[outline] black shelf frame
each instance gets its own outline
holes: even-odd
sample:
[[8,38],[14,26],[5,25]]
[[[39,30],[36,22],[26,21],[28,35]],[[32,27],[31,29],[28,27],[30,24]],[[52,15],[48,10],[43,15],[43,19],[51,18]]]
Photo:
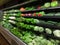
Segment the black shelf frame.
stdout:
[[29,0],[31,1],[24,2],[20,4],[15,5],[7,8],[2,9],[2,11],[8,10],[11,9],[22,6],[23,5],[25,5],[36,1],[38,0],[33,1]]
[[46,0],[44,0],[44,2],[41,0],[30,0],[25,2],[24,2],[20,4],[13,5],[13,6],[2,9],[1,10],[3,11],[11,9],[18,7],[24,6],[24,5],[36,2],[38,3],[39,2],[43,2],[44,3],[46,1],[47,2],[51,2],[51,0]]
[[21,17],[30,18],[34,18],[38,19],[45,18],[50,19],[48,18],[52,19],[50,18],[55,19],[60,19],[60,16],[39,16],[41,17],[37,16],[23,16]]
[[[26,44],[21,40],[14,35],[7,29],[2,26],[0,22],[0,32],[11,45],[28,45]],[[0,10],[0,18],[1,16],[0,21],[2,21],[3,17],[3,12],[7,10],[14,9],[12,8],[20,7],[20,6],[28,4],[33,2],[35,1],[30,1],[32,0],[25,2],[24,2],[20,4],[15,5],[4,9]],[[38,0],[36,0],[36,1],[37,1]],[[7,38],[7,36],[8,36],[8,37]]]
[[[30,23],[23,21],[22,22],[22,23],[30,25],[38,26],[46,28],[56,29],[60,29],[60,26],[59,26],[55,24],[50,24],[44,23],[38,22],[40,23],[33,24],[29,22]],[[19,21],[12,19],[7,19],[5,20],[10,20],[19,22]],[[29,16],[28,18],[30,18]],[[38,19],[37,17],[36,19]],[[33,17],[32,16],[32,18],[33,18]],[[40,20],[41,20],[41,19],[40,18]]]
[[11,45],[27,45],[25,43],[14,35],[8,30],[1,25],[0,26],[0,32],[5,38],[9,43]]
[[[35,16],[22,16],[25,18],[33,18],[41,20],[41,19],[45,20],[49,20],[53,19],[54,21],[58,19],[58,22],[60,20],[60,16],[39,16],[41,17]],[[45,24],[41,23],[41,25],[39,22],[38,24],[34,24],[32,25],[41,26],[47,28],[56,29],[60,29],[60,26],[56,25]],[[27,23],[26,21],[25,23]],[[28,22],[28,24],[29,24],[29,23]]]
[[[54,33],[50,34],[47,34],[44,30],[43,32],[35,31],[31,29],[32,30],[28,30],[29,31],[33,31],[32,32],[37,35],[42,34],[46,37],[48,38],[46,39],[52,38],[53,39],[60,40],[60,37],[57,37],[52,34]],[[15,24],[10,23],[14,26],[17,27],[22,30],[25,31],[28,29],[25,28],[21,28],[23,27],[18,26]],[[45,28],[44,29],[45,31]],[[37,34],[37,32],[38,32],[38,33]]]
[[[8,35],[12,36],[11,38],[14,39],[12,41],[16,41],[17,40],[18,43],[17,44],[20,45],[21,44],[21,45],[25,45],[25,43],[24,42],[22,42],[19,39],[18,40],[16,36],[13,36],[13,34],[10,33],[9,31],[2,27],[1,25],[0,28],[1,29],[0,32],[4,35],[5,38],[8,40],[5,35],[3,34],[4,33],[3,31],[7,32],[6,35],[8,34]],[[26,13],[26,12],[36,12],[36,11],[53,10],[54,9],[55,10],[55,9],[60,9],[60,7],[50,7],[50,8],[43,8],[43,9],[40,9],[41,10],[35,9],[35,10],[31,10],[29,11],[29,10],[24,11],[22,13]],[[25,5],[32,2],[32,1],[28,1],[21,4],[19,4],[3,9],[1,11],[9,10],[17,7],[19,7],[23,5]],[[48,18],[59,18],[60,19],[60,16],[42,16],[43,17],[25,16],[26,18],[38,18],[39,20],[40,18],[47,18],[48,19]],[[48,26],[52,27],[49,24]],[[49,37],[52,37],[48,35]],[[52,26],[55,27],[55,26]],[[60,27],[57,27],[60,28]],[[40,26],[40,25],[39,25]],[[47,35],[47,34],[46,35]],[[13,38],[12,37],[13,37]],[[60,39],[60,38],[59,38]],[[15,39],[16,39],[16,40]],[[10,43],[11,43],[11,42]]]
[[[27,13],[32,13],[36,12],[45,11],[46,13],[46,11],[50,12],[48,11],[52,12],[50,11],[54,12],[56,10],[57,13],[59,11],[60,13],[60,6],[58,7],[52,7],[39,9],[29,10],[23,11],[19,11],[24,14]],[[25,4],[23,3],[21,4],[20,4],[10,7],[3,9],[1,10],[3,11],[7,10],[12,9],[15,7],[18,7],[20,5],[21,6]],[[12,12],[7,12],[7,14],[10,13]],[[28,3],[26,2],[25,2],[26,4]],[[58,17],[56,16],[55,16],[53,17]]]
[[52,7],[46,8],[37,9],[31,10],[22,11],[22,13],[34,12],[44,11],[49,10],[51,10],[60,9],[60,6],[56,7]]

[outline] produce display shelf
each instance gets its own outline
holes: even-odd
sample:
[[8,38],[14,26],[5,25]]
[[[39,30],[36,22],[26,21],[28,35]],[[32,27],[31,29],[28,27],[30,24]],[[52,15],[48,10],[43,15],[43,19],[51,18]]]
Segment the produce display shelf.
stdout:
[[[40,26],[47,28],[56,29],[60,29],[60,26],[56,25],[50,24],[39,23],[35,24],[27,23],[25,21],[25,24],[29,24],[33,25]],[[55,20],[58,19],[59,21],[60,17],[60,16],[43,16],[39,17],[35,16],[22,16],[26,18],[31,18],[42,19],[51,19]]]
[[22,17],[29,18],[35,18],[39,19],[42,18],[53,18],[60,19],[60,16],[39,16],[41,17],[37,16],[24,16]]
[[[20,4],[19,4],[9,7],[2,9],[2,11],[8,10],[11,9],[22,6],[23,5],[25,5],[33,2],[35,1],[30,1],[32,0],[24,2]],[[38,0],[34,0],[36,1]]]
[[[44,31],[45,32],[34,31],[32,30],[33,33],[37,34],[37,35],[42,34],[49,39],[50,38],[57,40],[60,40],[60,37],[57,37],[53,35],[53,32],[52,34],[48,34]],[[18,27],[18,26],[14,24],[11,25],[16,26],[17,27],[19,28],[17,29],[25,30],[25,28]],[[31,31],[30,29],[29,31]],[[39,33],[37,33],[37,32],[38,32]]]
[[[60,37],[53,36],[55,35],[53,33],[51,34],[46,33],[45,31],[43,32],[35,31],[30,29],[29,31],[31,31],[37,35],[42,34],[46,37],[49,38],[55,39],[56,40],[60,40]],[[55,31],[52,29],[60,29],[60,27],[49,25],[39,24],[37,25],[40,26],[42,25],[44,28],[51,28],[52,30],[50,31]],[[18,25],[13,24],[11,25],[15,26],[19,28],[17,29],[26,30],[26,28],[22,28],[17,26]],[[35,23],[35,25],[36,25],[36,24]],[[44,27],[44,26],[45,26],[46,27]],[[38,32],[38,33],[37,34],[37,32]]]
[[46,8],[37,9],[31,10],[22,11],[22,13],[33,12],[41,11],[50,10],[60,9],[60,6],[56,7],[52,7]]
[[[0,26],[0,32],[11,45],[28,45],[24,43],[24,42],[14,35],[8,30],[1,25]],[[54,10],[55,12],[55,8],[56,9],[60,9],[60,7],[50,7],[48,8],[37,9],[31,10],[21,11],[22,13],[26,13],[30,12],[28,13],[33,12],[37,12],[41,11]],[[48,19],[46,20],[51,19],[60,19],[60,16],[39,16],[41,17],[35,16],[21,16],[25,18],[30,18],[43,19]],[[35,1],[33,1],[29,0],[31,1],[23,2],[23,3],[12,6],[1,10],[2,11],[13,9],[17,8],[16,7],[20,8],[19,7],[23,6],[32,2],[33,3]],[[33,25],[37,26],[41,26],[45,28],[58,29],[60,29],[60,26],[47,24],[43,24],[37,23],[39,24],[32,24]],[[46,35],[47,39],[49,36],[49,38],[56,39],[60,40],[60,38],[55,36],[52,34],[48,34],[44,32],[41,34]],[[31,24],[30,22],[25,24]],[[38,33],[40,34],[41,33],[39,32],[35,34],[39,34]],[[8,13],[10,13],[9,11]],[[36,0],[36,1],[37,1],[38,0]],[[59,11],[60,10],[58,10],[58,11]]]
[[26,24],[35,25],[36,26],[40,26],[46,28],[56,29],[60,29],[60,26],[48,24],[40,23],[36,24],[24,23]]
[[26,44],[14,35],[8,30],[3,27],[0,25],[0,32],[5,38],[11,45],[26,45]]

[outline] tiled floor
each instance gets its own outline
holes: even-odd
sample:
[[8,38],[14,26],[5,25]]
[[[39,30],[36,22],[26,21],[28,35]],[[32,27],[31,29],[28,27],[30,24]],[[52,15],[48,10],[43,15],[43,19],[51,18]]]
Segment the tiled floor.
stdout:
[[0,34],[0,45],[9,45],[9,44],[4,37]]

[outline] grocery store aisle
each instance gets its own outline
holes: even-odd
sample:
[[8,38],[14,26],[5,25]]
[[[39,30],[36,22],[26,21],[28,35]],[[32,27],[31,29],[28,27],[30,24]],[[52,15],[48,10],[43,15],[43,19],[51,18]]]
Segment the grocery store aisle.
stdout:
[[0,45],[9,45],[9,44],[6,40],[1,34],[0,32]]

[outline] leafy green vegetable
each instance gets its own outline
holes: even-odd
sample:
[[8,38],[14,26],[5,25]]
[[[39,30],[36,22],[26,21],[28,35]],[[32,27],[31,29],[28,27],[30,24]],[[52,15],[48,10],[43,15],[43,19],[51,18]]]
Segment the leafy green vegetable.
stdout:
[[46,33],[51,34],[52,34],[52,30],[48,28],[45,29]]
[[44,30],[44,28],[43,27],[39,27],[39,32],[43,32]]
[[60,30],[57,30],[53,31],[53,34],[58,37],[60,37]]
[[36,25],[34,28],[34,31],[38,31],[39,29],[38,25],[37,27]]
[[44,7],[48,8],[46,7],[50,7],[50,3],[46,3],[45,2]]

